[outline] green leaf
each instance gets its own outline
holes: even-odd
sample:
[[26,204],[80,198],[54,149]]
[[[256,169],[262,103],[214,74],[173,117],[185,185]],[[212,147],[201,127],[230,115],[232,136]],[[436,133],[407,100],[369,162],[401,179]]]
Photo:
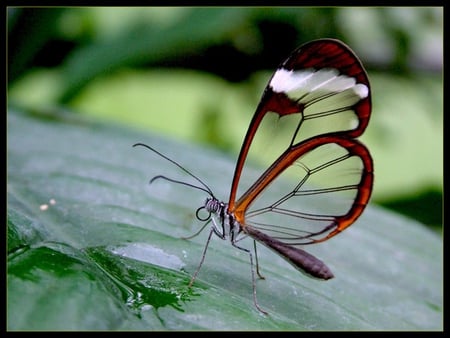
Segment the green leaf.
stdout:
[[[200,260],[208,231],[190,240],[180,239],[194,233],[202,226],[195,216],[195,210],[203,203],[205,196],[199,191],[163,181],[148,185],[149,179],[158,173],[177,178],[178,168],[143,148],[132,148],[132,143],[141,142],[149,144],[181,163],[210,185],[216,195],[226,200],[235,160],[213,150],[169,141],[153,136],[60,113],[45,116],[10,111],[8,115],[8,231],[7,310],[9,330],[443,330],[443,247],[441,238],[417,222],[395,215],[375,206],[369,206],[360,220],[342,234],[322,244],[305,247],[326,262],[335,273],[335,278],[325,282],[307,278],[265,247],[258,247],[259,260],[265,280],[256,281],[259,305],[270,313],[263,316],[253,305],[249,257],[224,241],[213,238],[200,272],[191,290],[187,285]],[[242,245],[250,247],[251,242],[242,241]]]
[[133,26],[130,30],[125,32],[118,37],[108,41],[100,41],[79,48],[72,52],[64,63],[63,70],[66,76],[64,84],[65,88],[61,98],[62,102],[68,102],[77,94],[79,90],[96,76],[118,67],[143,64],[171,58],[183,58],[197,50],[204,48],[212,43],[223,42],[251,13],[251,9],[231,8],[191,8],[174,23],[167,25],[144,24]]

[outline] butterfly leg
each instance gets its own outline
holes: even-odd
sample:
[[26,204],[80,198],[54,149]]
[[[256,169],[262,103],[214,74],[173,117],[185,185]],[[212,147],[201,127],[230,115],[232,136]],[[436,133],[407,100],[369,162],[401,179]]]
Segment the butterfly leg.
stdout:
[[192,277],[188,286],[190,288],[193,284],[197,276],[204,261],[206,254],[207,249],[213,233],[215,232],[214,229],[214,227],[211,228],[211,229],[202,254],[201,260],[197,268],[197,269]]
[[[253,294],[254,304],[257,309],[262,313],[268,316],[268,312],[267,312],[260,307],[257,300],[256,289],[256,284],[254,268],[253,257],[251,251],[245,248],[238,246],[235,241],[231,241],[232,245],[238,249],[248,253],[250,259],[251,269],[252,280]],[[258,275],[260,276],[259,273],[258,271]]]
[[261,274],[259,270],[259,264],[257,252],[256,246],[256,242],[257,241],[253,240],[254,246],[255,257],[256,267],[256,272],[259,278],[261,279],[265,279],[266,278],[262,275]]
[[208,247],[213,233],[223,240],[227,237],[222,233],[221,233],[214,217],[209,220],[205,224],[198,232],[191,236],[186,238],[191,238],[199,234],[210,221],[212,221],[213,225],[212,226],[205,245],[202,255],[201,260],[188,286],[190,288],[193,284],[197,276],[204,261],[206,254],[207,249]]

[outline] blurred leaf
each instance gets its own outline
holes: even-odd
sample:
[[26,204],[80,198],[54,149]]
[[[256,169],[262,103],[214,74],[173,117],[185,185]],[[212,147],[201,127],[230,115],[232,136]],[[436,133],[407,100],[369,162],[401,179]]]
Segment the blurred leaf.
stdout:
[[149,25],[133,26],[131,30],[108,41],[101,41],[81,47],[73,52],[67,59],[63,67],[66,78],[65,91],[62,98],[62,102],[67,102],[87,83],[99,74],[107,72],[115,68],[154,62],[158,60],[170,60],[176,58],[183,58],[195,51],[197,52],[211,43],[223,42],[225,38],[250,12],[246,10],[235,8],[194,8],[176,22],[169,26]]
[[27,71],[27,68],[36,56],[39,51],[45,44],[55,36],[57,20],[65,9],[63,8],[10,8],[8,10],[8,83],[12,83],[15,79]]
[[443,208],[442,191],[437,189],[429,189],[421,192],[414,196],[408,195],[402,199],[398,198],[392,201],[387,200],[380,204],[392,210],[406,214],[423,223],[433,227],[440,232],[442,228],[443,220]]
[[443,187],[443,93],[443,84],[441,76],[427,76],[423,74],[409,78],[394,76],[387,76],[375,73],[371,75],[371,80],[373,96],[373,109],[370,124],[362,139],[368,146],[375,160],[375,171],[378,178],[375,187],[377,194],[377,202],[409,194],[413,196],[418,192],[435,187],[442,191]]
[[443,330],[443,298],[442,239],[418,223],[370,206],[359,221],[343,234],[321,245],[306,248],[326,261],[336,274],[335,280],[321,282],[305,277],[276,255],[264,248],[258,251],[262,272],[267,279],[257,281],[259,304],[271,314],[263,317],[254,307],[251,292],[250,268],[247,256],[216,238],[212,241],[203,267],[191,291],[186,286],[199,261],[205,241],[205,233],[188,241],[178,238],[194,233],[200,225],[193,214],[205,197],[197,191],[164,182],[147,187],[147,183],[154,174],[176,175],[176,168],[144,149],[130,148],[134,142],[146,142],[190,168],[224,198],[229,189],[234,161],[211,150],[162,140],[122,128],[57,114],[51,119],[10,111],[8,117],[8,230],[7,313],[9,330],[327,330]]

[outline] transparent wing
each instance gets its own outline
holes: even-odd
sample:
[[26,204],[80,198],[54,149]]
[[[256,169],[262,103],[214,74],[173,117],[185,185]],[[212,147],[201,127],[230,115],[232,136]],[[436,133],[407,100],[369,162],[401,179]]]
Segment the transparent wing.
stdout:
[[[251,122],[243,143],[236,167],[229,199],[229,211],[234,209],[237,197],[245,192],[253,181],[263,172],[251,172],[244,166],[248,156],[262,160],[267,165],[273,164],[281,154],[292,146],[313,137],[337,133],[354,138],[362,134],[368,124],[371,108],[369,80],[361,63],[354,53],[340,41],[331,39],[322,39],[305,44],[292,53],[277,69],[266,88]],[[259,156],[252,156],[255,152]]]
[[331,238],[352,224],[360,215],[369,201],[373,182],[373,163],[367,148],[358,141],[339,137],[321,137],[293,147],[291,151],[284,154],[264,173],[237,203],[238,207],[234,213],[245,229],[250,226],[289,245],[316,243]]
[[[360,214],[369,200],[373,178],[372,160],[368,151],[363,145],[354,139],[363,133],[368,123],[371,111],[370,85],[362,64],[353,52],[339,40],[323,39],[305,44],[295,51],[277,69],[268,84],[246,134],[237,163],[229,200],[229,212],[233,212],[244,227],[251,226],[269,235],[288,243],[297,244],[319,241],[331,237],[351,224]],[[246,163],[255,153],[266,165],[267,170],[252,170]],[[284,176],[296,183],[287,191],[276,191],[282,186],[276,183]],[[338,202],[336,207],[320,208],[320,199],[327,200],[331,195]],[[272,191],[263,194],[266,189]]]

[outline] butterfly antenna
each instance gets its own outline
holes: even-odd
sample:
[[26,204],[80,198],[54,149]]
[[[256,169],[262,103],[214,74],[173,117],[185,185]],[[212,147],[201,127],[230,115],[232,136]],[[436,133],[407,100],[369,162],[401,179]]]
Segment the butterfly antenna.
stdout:
[[214,196],[210,188],[199,178],[178,163],[155,149],[145,144],[141,143],[137,143],[132,146],[142,146],[148,149],[175,165],[180,169],[200,183],[203,187],[198,186],[185,182],[169,178],[163,175],[159,175],[154,177],[150,180],[150,184],[157,179],[164,179],[171,182],[180,184],[201,190],[207,193],[211,196],[214,197]]

